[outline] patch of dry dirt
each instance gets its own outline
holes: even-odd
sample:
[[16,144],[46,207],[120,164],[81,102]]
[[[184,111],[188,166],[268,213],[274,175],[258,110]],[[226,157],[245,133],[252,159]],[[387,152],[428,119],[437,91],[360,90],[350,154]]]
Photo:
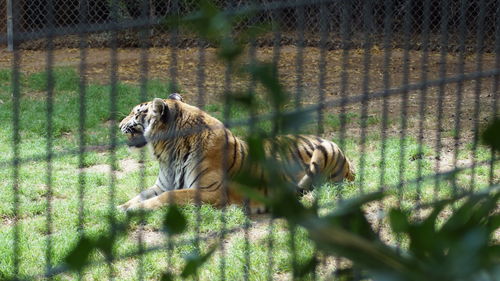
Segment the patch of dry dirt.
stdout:
[[138,228],[132,232],[130,236],[130,238],[138,242],[140,238],[146,246],[149,247],[161,246],[165,244],[165,237],[166,237],[163,232],[146,228]]
[[5,215],[1,215],[3,216],[0,216],[1,225],[4,226],[10,227],[11,226],[15,223],[14,218],[10,216]]
[[[117,178],[121,178],[125,177],[128,173],[138,170],[139,170],[142,164],[135,160],[131,159],[126,159],[118,161],[118,170],[115,170],[115,174]],[[111,166],[108,164],[99,164],[91,166],[90,166],[83,169],[84,172],[99,173],[108,174],[112,172],[111,170]]]

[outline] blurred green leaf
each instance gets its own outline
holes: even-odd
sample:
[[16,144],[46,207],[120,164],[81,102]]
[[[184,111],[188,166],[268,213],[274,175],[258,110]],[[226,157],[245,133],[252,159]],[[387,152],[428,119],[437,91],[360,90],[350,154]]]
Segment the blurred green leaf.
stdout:
[[385,192],[381,191],[369,193],[353,198],[344,200],[338,203],[339,204],[331,214],[337,216],[354,212],[352,211],[357,211],[365,204],[382,199],[386,196]]
[[277,115],[274,120],[276,127],[281,134],[293,133],[298,132],[300,128],[309,123],[315,119],[311,116],[311,112],[293,111],[295,112],[288,112]]
[[264,141],[262,136],[256,135],[252,135],[247,137],[246,141],[248,146],[249,156],[247,160],[250,165],[256,164],[258,165],[265,162],[267,160],[266,158],[266,154],[264,146]]
[[298,200],[296,192],[290,188],[273,188],[276,189],[272,191],[272,200],[270,206],[274,216],[278,218],[284,217],[291,223],[296,224],[309,220],[311,215],[315,214],[315,210],[313,208],[309,209],[307,208]]
[[351,267],[343,269],[339,269],[335,271],[335,275],[338,279],[340,281],[345,281],[360,280],[355,278],[354,269]]
[[500,214],[494,214],[496,215],[491,215],[489,222],[490,231],[492,232],[497,229],[500,228]]
[[232,61],[236,60],[237,57],[242,54],[243,50],[244,50],[243,45],[239,44],[236,42],[230,37],[225,37],[220,40],[219,47],[217,50],[217,53],[220,58],[228,62],[232,62]]
[[[233,180],[238,191],[245,197],[253,201],[260,202],[269,205],[271,204],[269,197],[263,195],[256,187],[263,186],[259,179],[247,173],[243,172],[236,176]],[[254,182],[257,185],[253,185]]]
[[298,266],[298,267],[296,275],[298,278],[306,276],[308,274],[312,273],[316,268],[319,263],[318,258],[317,260],[316,256],[314,256],[311,258],[303,264]]
[[164,218],[163,223],[163,230],[167,233],[171,235],[179,234],[185,231],[185,230],[187,226],[187,220],[176,205],[169,205],[167,213]]
[[181,278],[186,278],[196,274],[197,270],[208,260],[213,253],[215,251],[216,247],[212,247],[206,254],[202,255],[196,252],[194,252],[184,257],[186,261],[186,264],[181,274]]
[[234,36],[233,31],[234,27],[240,22],[248,19],[253,14],[255,9],[252,5],[248,5],[244,8],[239,9],[230,13],[221,11],[214,2],[205,0],[197,2],[200,4],[198,10],[184,17],[180,17],[176,16],[168,17],[162,23],[170,28],[174,28],[185,27],[198,33],[203,38],[217,45],[217,52],[219,57],[227,62],[233,62],[238,56],[242,54],[244,44],[251,36],[255,36],[257,31],[252,28],[247,31],[243,30],[239,32],[242,36],[239,39]]
[[169,272],[163,272],[160,277],[160,281],[173,281],[174,279],[173,275]]
[[116,241],[117,237],[117,235],[107,234],[106,235],[102,235],[98,237],[95,243],[96,247],[107,257],[113,256],[112,255],[113,247]]
[[489,124],[485,130],[482,135],[482,139],[485,144],[489,146],[493,149],[497,151],[500,151],[500,119],[496,118]]
[[103,234],[93,239],[83,235],[72,250],[68,253],[64,259],[64,262],[73,270],[81,270],[88,262],[90,253],[94,250],[98,250],[106,256],[108,257],[112,255],[113,247],[117,239],[122,236],[127,234],[130,229],[130,224],[133,218],[138,215],[133,215],[127,214],[127,216],[115,218],[114,227],[114,232]]
[[65,257],[64,261],[70,269],[78,271],[82,270],[88,263],[90,253],[96,248],[92,240],[85,236],[84,236],[79,239],[76,245]]
[[[410,251],[416,256],[422,259],[427,259],[430,257],[441,257],[443,253],[442,249],[444,245],[443,236],[436,231],[436,221],[443,208],[446,206],[447,202],[441,202],[434,205],[434,208],[429,216],[421,222],[416,222],[409,225],[407,231],[410,238]],[[432,240],[428,238],[432,236]]]
[[425,275],[421,274],[420,266],[414,260],[411,256],[403,256],[394,249],[387,246],[378,239],[368,239],[363,236],[372,236],[358,233],[354,233],[338,224],[331,225],[330,222],[323,219],[309,220],[304,226],[308,229],[310,237],[316,242],[317,248],[328,254],[343,256],[353,261],[355,265],[369,271],[372,276],[383,276],[382,280],[424,280]]
[[258,104],[255,92],[231,92],[228,96],[229,102],[239,104],[250,110],[255,108]]
[[248,42],[255,39],[260,36],[271,30],[272,30],[272,24],[268,23],[259,23],[248,26],[247,29],[241,32],[239,38],[244,42]]
[[395,232],[398,233],[406,232],[409,230],[409,226],[408,217],[406,213],[399,209],[391,209],[389,213],[389,217],[391,229]]
[[351,233],[372,241],[378,241],[379,239],[377,235],[373,230],[370,223],[369,223],[361,209],[356,210],[350,211],[352,212],[333,215],[329,215],[324,218],[324,222],[331,226],[339,227],[348,231]]
[[456,233],[457,234],[461,233],[465,229],[481,225],[485,226],[486,220],[490,219],[489,217],[490,213],[498,207],[498,201],[500,194],[497,190],[496,194],[483,194],[469,197],[467,201],[459,208],[453,212],[452,216],[448,219],[441,229],[441,232],[446,232],[452,234]]
[[281,85],[277,76],[277,71],[274,65],[267,63],[254,63],[244,67],[243,70],[250,74],[254,78],[266,88],[269,94],[271,104],[276,111],[281,111],[284,105],[287,100],[286,94]]

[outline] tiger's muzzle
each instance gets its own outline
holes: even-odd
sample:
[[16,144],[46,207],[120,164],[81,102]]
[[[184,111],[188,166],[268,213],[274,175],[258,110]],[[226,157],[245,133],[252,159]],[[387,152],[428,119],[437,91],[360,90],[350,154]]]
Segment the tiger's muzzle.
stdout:
[[147,140],[145,138],[143,134],[142,126],[138,125],[139,124],[131,125],[125,124],[119,129],[127,136],[128,140],[127,145],[130,147],[135,147],[139,148],[143,147],[147,144]]

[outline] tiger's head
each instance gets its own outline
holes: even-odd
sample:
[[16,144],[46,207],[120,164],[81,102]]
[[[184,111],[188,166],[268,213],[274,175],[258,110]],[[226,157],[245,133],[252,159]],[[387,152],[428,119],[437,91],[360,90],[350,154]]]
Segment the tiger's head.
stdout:
[[167,123],[169,116],[169,108],[167,104],[169,100],[182,101],[182,98],[179,94],[175,93],[169,96],[167,100],[156,98],[153,101],[139,104],[134,107],[129,115],[122,120],[119,125],[120,129],[128,138],[128,145],[131,147],[135,147],[139,148],[145,146],[151,138],[153,128],[162,123]]

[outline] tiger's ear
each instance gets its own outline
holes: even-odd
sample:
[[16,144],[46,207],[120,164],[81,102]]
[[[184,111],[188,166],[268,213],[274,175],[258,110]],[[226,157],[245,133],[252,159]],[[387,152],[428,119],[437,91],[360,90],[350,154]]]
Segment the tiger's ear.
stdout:
[[171,99],[179,101],[183,101],[183,99],[181,95],[177,93],[173,93],[169,95],[168,99]]
[[169,110],[168,106],[163,99],[157,98],[155,98],[152,103],[152,112],[155,117],[160,117],[160,118],[165,124],[168,120],[169,116]]
[[153,113],[155,116],[159,116],[163,115],[163,114],[165,110],[166,106],[165,102],[161,99],[160,98],[156,98],[153,100],[152,107]]

